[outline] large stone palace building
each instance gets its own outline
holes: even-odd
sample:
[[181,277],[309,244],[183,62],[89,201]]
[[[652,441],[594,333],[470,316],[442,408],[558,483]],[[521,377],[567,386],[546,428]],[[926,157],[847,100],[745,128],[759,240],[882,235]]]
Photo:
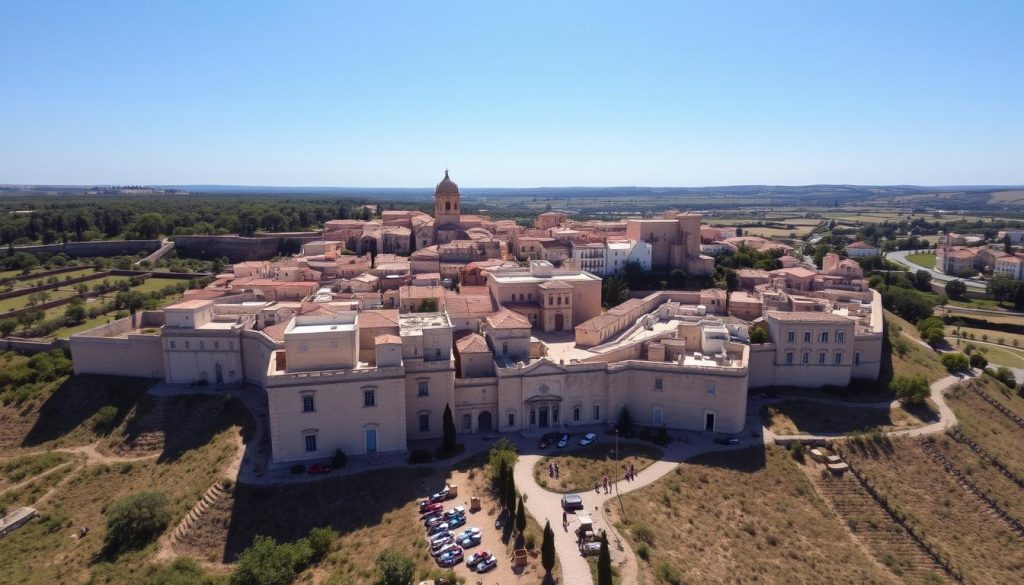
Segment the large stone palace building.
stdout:
[[[503,239],[493,234],[474,240],[481,218],[464,219],[458,188],[446,174],[435,192],[435,218],[410,224],[409,243],[421,236],[433,253],[419,255],[414,272],[408,259],[380,251],[366,263],[353,263],[361,247],[381,244],[372,229],[308,247],[307,254],[281,263],[243,263],[179,303],[158,311],[145,311],[70,337],[75,372],[147,377],[172,383],[235,387],[267,394],[273,462],[282,463],[330,457],[338,448],[349,454],[404,451],[411,440],[440,438],[444,408],[451,407],[458,432],[537,432],[613,422],[626,407],[640,425],[730,433],[744,428],[748,388],[773,385],[842,386],[857,378],[876,378],[881,359],[882,311],[878,294],[867,289],[856,270],[831,257],[827,274],[795,268],[746,275],[746,290],[660,291],[601,312],[601,278],[567,261],[561,267],[541,258],[521,263],[505,248],[488,245]],[[652,262],[704,272],[708,258],[699,254],[700,217],[673,213],[673,217],[621,226],[588,226],[599,235],[623,227],[653,249]],[[474,284],[445,288],[438,270],[441,256],[470,261],[450,274],[472,275]],[[750,328],[764,328],[771,341],[751,345]],[[301,284],[301,298],[284,294]],[[337,254],[352,245],[355,255]]]

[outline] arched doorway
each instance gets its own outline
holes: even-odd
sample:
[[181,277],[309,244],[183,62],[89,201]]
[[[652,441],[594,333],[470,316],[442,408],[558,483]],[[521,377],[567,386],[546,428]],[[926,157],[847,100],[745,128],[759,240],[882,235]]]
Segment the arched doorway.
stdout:
[[478,419],[478,432],[490,432],[493,430],[491,413],[488,411],[484,411],[479,414]]
[[561,313],[557,313],[555,316],[555,331],[564,331],[564,315]]

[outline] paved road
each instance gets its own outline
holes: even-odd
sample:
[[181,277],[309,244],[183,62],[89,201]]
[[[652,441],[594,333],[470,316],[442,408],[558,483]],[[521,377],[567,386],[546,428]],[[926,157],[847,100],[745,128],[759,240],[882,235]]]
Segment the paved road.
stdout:
[[[958,278],[945,274],[936,270],[923,267],[910,261],[905,257],[909,254],[913,254],[925,251],[923,250],[904,250],[885,253],[885,258],[902,265],[914,272],[918,270],[926,270],[931,276],[934,281],[945,283]],[[986,283],[980,280],[971,278],[961,278],[969,290],[986,291]]]

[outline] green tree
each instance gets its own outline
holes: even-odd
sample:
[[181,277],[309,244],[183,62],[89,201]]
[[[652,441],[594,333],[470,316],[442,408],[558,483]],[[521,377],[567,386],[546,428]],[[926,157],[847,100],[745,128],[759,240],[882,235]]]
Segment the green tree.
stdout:
[[[985,370],[988,365],[988,360],[982,354],[978,353],[974,353],[969,355],[969,364],[972,368],[976,368],[981,370]],[[967,353],[966,349],[964,353]]]
[[516,510],[515,524],[517,533],[521,535],[524,533],[526,526],[526,515],[525,506],[522,495],[519,495],[518,500],[518,506]]
[[995,300],[1001,303],[1005,300],[1010,300],[1013,296],[1019,284],[1008,275],[1003,273],[997,273],[990,278],[986,285],[986,289],[989,295]]
[[385,550],[379,554],[375,562],[376,568],[380,576],[377,582],[378,585],[411,585],[415,572],[415,563],[410,559],[398,553],[389,550]]
[[[506,467],[507,475],[511,475],[518,458],[518,449],[515,444],[510,441],[505,437],[502,437],[493,444],[488,453],[488,464],[492,474],[500,474],[501,467]],[[498,475],[492,475],[493,480]],[[501,502],[505,502],[504,498],[502,498]]]
[[517,492],[514,478],[514,474],[510,472],[508,475],[505,491],[506,491],[506,499],[504,503],[505,508],[509,511],[510,517],[516,512]]
[[945,331],[944,330],[945,325],[941,318],[932,316],[921,320],[917,323],[917,328],[922,338],[928,343],[933,346],[937,345],[944,342]]
[[447,452],[451,453],[455,451],[456,447],[456,429],[450,405],[447,403],[443,415],[443,419],[442,424],[443,430],[442,449]]
[[72,301],[66,308],[64,313],[64,317],[69,323],[74,324],[80,323],[86,319],[87,314],[82,297],[75,297]]
[[429,298],[424,298],[419,304],[416,308],[414,312],[424,313],[429,312],[438,312],[438,303],[437,299]]
[[104,543],[104,551],[107,555],[115,556],[124,551],[141,549],[154,540],[164,529],[171,519],[167,496],[163,492],[155,491],[145,491],[133,494],[114,502],[104,511],[107,521],[107,532]]
[[889,385],[898,399],[905,404],[919,404],[924,403],[925,399],[930,395],[930,389],[926,378],[920,374],[910,376],[895,376]]
[[599,554],[597,562],[597,585],[613,585],[612,574],[612,569],[610,553],[607,537],[607,535],[602,531]]
[[164,233],[165,227],[165,221],[162,215],[158,213],[147,213],[139,218],[134,226],[134,230],[140,239],[153,239]]
[[542,539],[541,552],[542,565],[546,573],[550,574],[555,564],[555,554],[554,534],[549,521],[546,521]]
[[17,328],[18,322],[13,319],[5,319],[0,322],[0,334],[4,337],[8,336]]
[[750,328],[749,330],[750,344],[762,344],[768,342],[768,334],[763,327],[756,326]]
[[945,289],[947,296],[951,299],[961,299],[967,290],[965,283],[962,280],[956,279],[946,284]]
[[499,464],[499,469],[497,483],[497,488],[498,494],[497,500],[503,503],[506,499],[505,491],[507,486],[507,480],[509,472],[509,468],[503,459]]
[[272,537],[259,535],[254,538],[253,544],[239,555],[236,568],[230,579],[231,585],[290,585],[295,579],[298,573],[308,565],[312,557],[312,552],[306,539],[301,539],[293,543],[278,544]]
[[969,359],[965,354],[958,352],[950,352],[942,354],[940,358],[942,365],[950,372],[962,371],[968,369],[969,365]]

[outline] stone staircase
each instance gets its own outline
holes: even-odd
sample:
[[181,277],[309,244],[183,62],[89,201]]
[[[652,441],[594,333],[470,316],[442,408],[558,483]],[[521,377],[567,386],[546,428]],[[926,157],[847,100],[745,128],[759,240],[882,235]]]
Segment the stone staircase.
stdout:
[[212,507],[226,496],[228,493],[219,480],[209,487],[200,499],[173,530],[170,536],[171,544],[176,544],[182,541],[199,521],[210,507]]

